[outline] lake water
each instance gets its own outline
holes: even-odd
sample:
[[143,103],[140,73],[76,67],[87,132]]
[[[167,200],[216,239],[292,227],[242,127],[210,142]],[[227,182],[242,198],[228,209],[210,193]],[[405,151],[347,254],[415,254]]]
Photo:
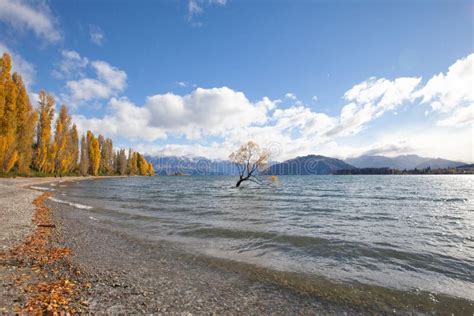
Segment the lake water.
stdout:
[[211,256],[244,262],[277,270],[324,277],[337,282],[352,282],[375,285],[407,291],[427,291],[474,300],[474,177],[449,175],[431,176],[280,176],[276,182],[262,176],[263,185],[244,183],[242,188],[234,188],[236,177],[140,177],[107,179],[55,185],[56,201],[72,204],[88,214],[90,219],[134,237],[150,240],[165,240],[178,243],[187,250]]

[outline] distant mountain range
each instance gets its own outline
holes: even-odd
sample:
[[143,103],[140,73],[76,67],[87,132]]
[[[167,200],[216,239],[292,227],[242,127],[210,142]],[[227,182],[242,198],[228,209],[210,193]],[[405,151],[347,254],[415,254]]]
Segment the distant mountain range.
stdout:
[[213,160],[202,157],[181,157],[171,156],[169,157],[145,157],[149,162],[153,164],[155,171],[157,175],[211,175],[213,176],[218,175],[238,175],[238,171],[235,165],[229,161],[217,160]]
[[362,156],[355,158],[346,159],[345,162],[358,168],[388,168],[404,170],[405,169],[409,170],[417,168],[418,169],[422,169],[430,167],[432,169],[457,167],[466,164],[464,162],[454,161],[438,158],[431,158],[421,157],[417,155],[403,155],[391,158],[389,157],[375,155],[373,156]]
[[333,158],[317,155],[309,155],[307,156],[299,157],[275,164],[266,169],[262,174],[271,175],[325,175],[334,173],[336,171],[346,169],[357,169],[341,160]]
[[[437,158],[427,158],[414,155],[404,155],[392,158],[383,156],[364,156],[346,159],[345,161],[334,158],[317,155],[309,155],[288,160],[280,163],[276,162],[270,163],[268,168],[261,172],[261,174],[270,175],[321,175],[332,174],[342,170],[351,170],[359,168],[389,168],[402,170],[423,169],[430,167],[432,169],[457,167],[467,164],[460,162]],[[223,160],[213,160],[203,157],[178,157],[174,156],[164,157],[153,157],[149,156],[145,158],[153,165],[157,175],[205,175],[209,176],[226,175],[238,176],[238,171],[235,165],[229,161]]]

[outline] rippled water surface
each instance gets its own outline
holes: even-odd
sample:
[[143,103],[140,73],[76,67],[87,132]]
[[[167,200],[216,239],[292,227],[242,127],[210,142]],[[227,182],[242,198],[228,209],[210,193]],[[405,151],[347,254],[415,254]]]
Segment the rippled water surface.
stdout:
[[246,184],[240,189],[234,188],[235,177],[153,177],[121,178],[60,184],[54,188],[58,191],[56,198],[88,212],[91,220],[100,222],[137,238],[152,240],[164,239],[178,242],[188,249],[209,255],[256,264],[274,269],[327,277],[337,281],[358,282],[405,290],[425,290],[474,300],[474,177],[470,176],[282,176],[273,184],[269,178],[263,178],[264,185]]

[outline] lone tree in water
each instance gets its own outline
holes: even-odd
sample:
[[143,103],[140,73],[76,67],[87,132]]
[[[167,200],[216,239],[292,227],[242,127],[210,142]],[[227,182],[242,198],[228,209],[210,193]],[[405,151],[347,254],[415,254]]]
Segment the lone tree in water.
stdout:
[[246,144],[242,145],[238,151],[233,153],[229,156],[229,160],[234,163],[238,167],[240,177],[235,187],[239,187],[242,182],[246,181],[250,181],[258,183],[256,176],[257,171],[264,168],[267,164],[269,159],[269,153],[265,150],[261,149],[259,145],[252,141],[250,141]]

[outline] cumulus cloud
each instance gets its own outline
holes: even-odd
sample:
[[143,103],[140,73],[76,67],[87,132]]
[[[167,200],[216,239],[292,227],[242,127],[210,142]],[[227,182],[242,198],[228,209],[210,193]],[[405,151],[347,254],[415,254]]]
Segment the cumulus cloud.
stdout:
[[[272,152],[272,159],[283,160],[297,156],[315,153],[342,158],[367,154],[397,155],[407,153],[415,153],[427,156],[440,156],[453,159],[472,161],[472,129],[474,109],[472,105],[455,105],[456,110],[444,114],[437,124],[429,129],[425,126],[419,130],[410,130],[405,127],[380,130],[369,141],[356,136],[372,122],[388,112],[394,113],[401,107],[420,99],[416,96],[424,87],[420,87],[421,77],[402,77],[391,80],[383,78],[371,78],[352,87],[343,95],[345,102],[338,116],[318,112],[300,102],[288,108],[279,107],[279,100],[272,100],[266,97],[255,101],[249,100],[243,92],[235,91],[227,87],[205,89],[197,88],[188,94],[180,95],[173,93],[157,94],[148,97],[143,105],[136,105],[124,98],[113,98],[108,107],[107,114],[102,118],[92,118],[80,117],[82,128],[90,128],[97,132],[101,131],[127,139],[134,139],[142,151],[149,154],[204,156],[223,159],[243,142],[252,139]],[[108,67],[97,73],[97,79],[117,88],[121,87],[120,80],[113,82],[107,81]],[[158,139],[172,139],[169,144],[161,146],[151,142]],[[173,144],[173,137],[182,138],[191,144]]]
[[188,95],[180,96],[172,93],[160,94],[148,97],[145,103],[145,107],[149,109],[152,116],[152,125],[162,127],[172,132],[184,134],[191,139],[199,138],[202,135],[221,135],[230,129],[242,126],[248,126],[252,124],[262,124],[266,122],[267,118],[267,112],[275,107],[275,103],[266,97],[255,103],[250,102],[242,92],[237,92],[226,87],[208,89],[198,88]]
[[50,42],[58,42],[61,38],[61,33],[56,29],[55,22],[50,10],[45,1],[7,0],[0,0],[0,21],[4,22],[17,30],[27,29],[33,31],[35,35]]
[[209,152],[213,152],[214,154],[212,158],[215,159],[227,159],[229,154],[229,150],[233,150],[235,148],[227,148],[220,144],[215,142],[207,145],[197,144],[167,144],[162,146],[145,143],[138,143],[134,145],[134,148],[140,152],[145,153],[148,155],[164,157],[168,156],[172,156],[201,157],[209,157]]
[[82,134],[89,129],[94,132],[113,136],[124,137],[130,140],[142,140],[151,141],[166,138],[166,134],[162,129],[151,126],[149,109],[137,106],[125,98],[112,98],[107,106],[109,112],[102,118],[95,118],[97,117],[88,118],[82,115],[74,115],[73,118]]
[[71,58],[66,58],[65,69],[68,70],[71,68],[77,69],[78,63],[84,67],[88,64],[96,74],[94,78],[87,77],[74,80],[70,80],[66,82],[67,94],[63,95],[63,98],[74,106],[82,102],[98,99],[107,99],[116,96],[124,90],[126,86],[127,77],[126,72],[115,67],[104,61],[96,61],[88,62],[87,59],[82,58],[78,55],[70,54],[74,56],[72,64],[70,62]]
[[448,69],[447,73],[440,73],[434,76],[428,81],[426,85],[416,92],[413,97],[418,98],[422,98],[421,103],[429,104],[433,111],[444,112],[448,112],[459,106],[468,106],[474,104],[474,54],[470,54],[469,56],[459,59]]
[[22,56],[16,53],[11,50],[4,44],[0,41],[0,56],[7,52],[11,56],[12,60],[12,68],[13,72],[18,72],[22,77],[24,83],[29,91],[31,85],[35,82],[36,71],[35,66],[31,63],[22,58]]
[[273,114],[272,119],[276,122],[275,125],[278,130],[291,132],[295,130],[300,131],[300,136],[311,137],[317,137],[315,136],[324,137],[325,133],[337,124],[337,119],[329,116],[323,113],[314,112],[306,106],[294,106],[287,109],[276,109]]
[[112,135],[119,135],[125,138],[151,141],[162,138],[166,138],[168,134],[180,136],[184,135],[189,139],[200,139],[206,135],[223,136],[231,130],[265,123],[267,119],[267,112],[275,106],[274,102],[266,98],[253,103],[248,100],[243,93],[234,91],[226,87],[209,89],[198,88],[188,95],[180,96],[171,93],[149,96],[143,106],[137,106],[125,98],[112,98],[107,107],[108,114],[101,118],[88,118],[79,114],[75,118],[82,130],[104,131]]

